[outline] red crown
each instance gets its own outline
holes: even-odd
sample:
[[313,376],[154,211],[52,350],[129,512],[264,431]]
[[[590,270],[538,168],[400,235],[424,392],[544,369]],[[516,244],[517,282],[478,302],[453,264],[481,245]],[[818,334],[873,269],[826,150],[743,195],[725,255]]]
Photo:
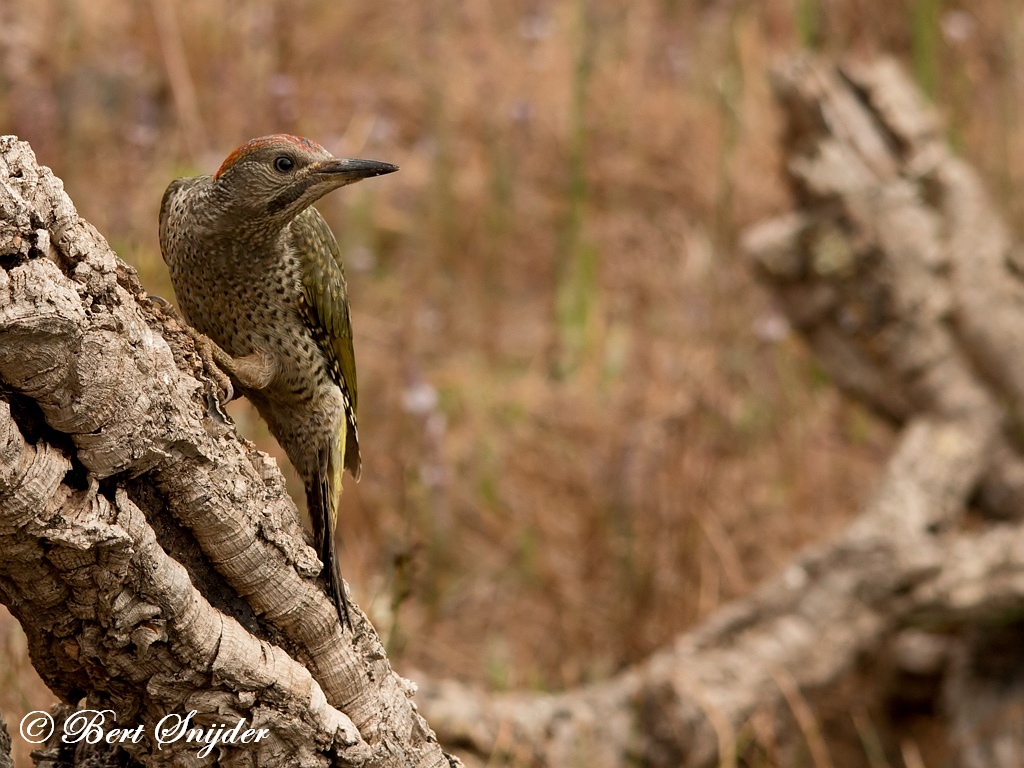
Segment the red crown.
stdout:
[[274,134],[252,139],[241,145],[228,155],[214,176],[215,180],[238,162],[256,150],[274,145],[289,145],[311,152],[324,151],[320,145],[310,139],[287,134]]

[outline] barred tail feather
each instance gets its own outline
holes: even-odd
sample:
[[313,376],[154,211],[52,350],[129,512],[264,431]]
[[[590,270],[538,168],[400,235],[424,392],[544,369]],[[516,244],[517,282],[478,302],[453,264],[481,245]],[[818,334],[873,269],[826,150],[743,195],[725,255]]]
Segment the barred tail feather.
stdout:
[[345,448],[345,431],[343,427],[338,441],[328,448],[320,452],[316,478],[306,487],[307,503],[313,527],[315,545],[327,576],[329,593],[334,600],[342,625],[352,629],[352,623],[340,567],[335,535],[340,497]]

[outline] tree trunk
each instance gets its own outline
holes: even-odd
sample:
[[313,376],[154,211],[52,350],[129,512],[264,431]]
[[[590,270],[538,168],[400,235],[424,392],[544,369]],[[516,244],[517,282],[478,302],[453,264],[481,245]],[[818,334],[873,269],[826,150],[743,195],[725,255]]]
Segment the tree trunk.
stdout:
[[[307,540],[274,461],[240,438],[222,416],[214,386],[203,370],[189,336],[142,289],[133,270],[118,260],[98,232],[78,216],[57,177],[37,163],[28,145],[10,136],[0,138],[0,573],[0,598],[23,625],[34,666],[55,695],[73,707],[105,713],[104,731],[144,725],[140,738],[115,747],[60,744],[58,728],[46,752],[53,765],[100,759],[96,753],[145,765],[198,764],[317,766],[447,766],[456,762],[446,756],[410,700],[416,686],[393,673],[377,635],[356,607],[354,633],[341,630],[333,604],[317,581],[321,566]],[[225,726],[267,730],[260,740],[219,744],[205,757],[185,737],[160,745],[156,724],[173,725],[193,711],[188,726]],[[85,721],[64,709],[72,728]]]

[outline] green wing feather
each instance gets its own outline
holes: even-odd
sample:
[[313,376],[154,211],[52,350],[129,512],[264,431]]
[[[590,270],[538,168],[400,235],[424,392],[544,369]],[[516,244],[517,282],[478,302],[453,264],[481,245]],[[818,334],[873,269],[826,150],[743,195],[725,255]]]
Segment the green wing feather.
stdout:
[[324,333],[318,337],[318,343],[331,365],[332,375],[350,400],[350,407],[346,412],[348,432],[344,443],[345,449],[344,466],[358,479],[361,465],[356,424],[357,392],[356,370],[346,282],[339,246],[327,223],[315,208],[310,207],[297,216],[290,225],[292,236],[303,265],[303,283],[311,314],[310,320]]

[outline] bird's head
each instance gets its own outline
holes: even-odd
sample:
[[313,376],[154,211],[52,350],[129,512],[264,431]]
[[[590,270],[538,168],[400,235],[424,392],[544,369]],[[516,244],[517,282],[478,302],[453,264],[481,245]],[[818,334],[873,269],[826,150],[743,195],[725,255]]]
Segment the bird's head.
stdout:
[[236,149],[226,158],[212,179],[220,200],[227,204],[231,214],[239,223],[246,221],[255,224],[285,224],[310,205],[330,191],[366,178],[398,171],[398,166],[373,160],[335,158],[323,147],[308,139],[285,134],[275,134],[250,140]]

